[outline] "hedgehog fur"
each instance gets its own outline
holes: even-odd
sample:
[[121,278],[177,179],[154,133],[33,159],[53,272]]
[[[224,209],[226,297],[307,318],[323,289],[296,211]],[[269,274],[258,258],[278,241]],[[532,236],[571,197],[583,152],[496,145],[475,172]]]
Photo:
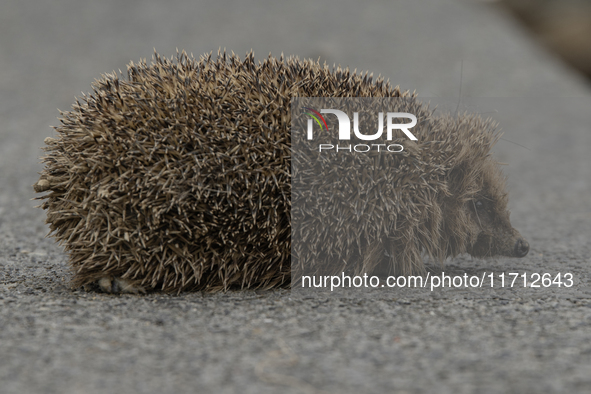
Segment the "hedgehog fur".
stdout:
[[[408,106],[428,118],[431,132],[426,132],[417,143],[404,142],[405,152],[392,158],[391,166],[399,170],[388,172],[389,196],[396,209],[378,205],[385,215],[381,223],[360,223],[359,232],[334,234],[331,242],[357,242],[359,252],[339,257],[362,260],[361,269],[371,271],[384,263],[388,272],[407,274],[423,271],[422,252],[441,260],[465,252],[483,256],[493,254],[522,255],[527,245],[509,223],[503,179],[489,152],[496,138],[493,125],[477,117],[436,117],[412,95],[380,79],[298,58],[272,58],[256,63],[252,51],[244,59],[218,52],[217,59],[210,54],[197,60],[183,52],[170,60],[155,54],[152,62],[129,63],[126,80],[109,73],[93,83],[92,93],[78,98],[70,111],[62,112],[56,138],[46,138],[44,166],[34,191],[48,193],[40,197],[52,235],[67,250],[73,273],[72,287],[99,285],[102,290],[116,292],[152,290],[174,291],[285,287],[291,284],[291,175],[290,101],[291,97],[379,97],[404,98]],[[315,243],[307,249],[296,251],[298,265],[318,256]],[[298,234],[308,239],[320,239],[319,234]],[[487,209],[470,208],[487,200]],[[339,265],[329,268],[335,272],[344,269]],[[344,163],[349,166],[366,164]]]

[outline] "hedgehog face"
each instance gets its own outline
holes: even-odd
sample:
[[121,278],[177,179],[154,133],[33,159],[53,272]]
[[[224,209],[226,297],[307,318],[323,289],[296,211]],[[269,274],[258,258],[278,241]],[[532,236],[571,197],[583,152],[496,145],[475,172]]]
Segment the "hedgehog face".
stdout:
[[529,245],[523,238],[517,230],[512,227],[509,218],[510,214],[507,208],[507,195],[504,189],[504,180],[495,164],[491,162],[484,166],[482,173],[483,177],[482,188],[472,199],[468,200],[465,207],[468,212],[469,224],[469,238],[467,248],[467,252],[476,257],[500,255],[512,257],[523,257],[529,252]]

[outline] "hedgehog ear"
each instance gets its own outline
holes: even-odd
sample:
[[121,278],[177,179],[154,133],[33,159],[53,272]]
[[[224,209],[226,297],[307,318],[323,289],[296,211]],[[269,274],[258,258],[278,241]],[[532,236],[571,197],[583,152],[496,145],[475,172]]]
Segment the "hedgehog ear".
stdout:
[[448,172],[448,176],[446,177],[448,189],[455,200],[464,202],[470,199],[474,194],[478,192],[477,188],[477,184],[474,179],[474,169],[469,166],[467,162],[461,162],[455,166]]
[[456,191],[461,185],[465,176],[466,167],[464,163],[460,163],[462,164],[457,165],[450,170],[446,178],[449,184],[452,189],[452,191]]

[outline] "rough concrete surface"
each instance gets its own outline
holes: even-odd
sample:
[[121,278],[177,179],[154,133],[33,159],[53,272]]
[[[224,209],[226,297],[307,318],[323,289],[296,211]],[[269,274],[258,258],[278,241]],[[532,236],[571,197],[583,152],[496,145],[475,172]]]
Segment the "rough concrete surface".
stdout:
[[[0,393],[153,393],[157,392],[246,393],[591,393],[591,154],[591,86],[542,49],[515,22],[492,4],[474,1],[338,2],[213,1],[27,1],[3,0],[0,11]],[[172,295],[116,296],[70,289],[66,254],[47,235],[43,211],[34,208],[32,184],[36,181],[43,138],[53,135],[59,108],[65,111],[99,74],[125,68],[129,61],[151,56],[154,47],[165,56],[173,56],[177,47],[197,55],[224,47],[242,56],[253,47],[257,58],[282,53],[316,58],[385,76],[404,89],[416,90],[421,97],[457,99],[459,110],[478,111],[496,118],[505,134],[494,150],[508,177],[512,223],[531,244],[530,254],[522,259],[460,257],[446,262],[443,272],[456,275],[560,273],[573,273],[573,286],[484,288],[406,289],[375,289],[361,297],[349,292],[309,296],[284,290]],[[442,269],[432,264],[432,275],[441,274]]]

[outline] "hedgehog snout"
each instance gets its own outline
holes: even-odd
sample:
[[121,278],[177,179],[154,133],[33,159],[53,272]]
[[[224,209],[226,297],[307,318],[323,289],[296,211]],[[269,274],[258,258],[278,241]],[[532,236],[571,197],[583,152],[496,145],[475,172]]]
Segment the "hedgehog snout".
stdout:
[[529,251],[529,245],[527,241],[521,238],[516,241],[514,249],[514,253],[515,257],[519,257],[519,258],[523,257],[527,255]]

